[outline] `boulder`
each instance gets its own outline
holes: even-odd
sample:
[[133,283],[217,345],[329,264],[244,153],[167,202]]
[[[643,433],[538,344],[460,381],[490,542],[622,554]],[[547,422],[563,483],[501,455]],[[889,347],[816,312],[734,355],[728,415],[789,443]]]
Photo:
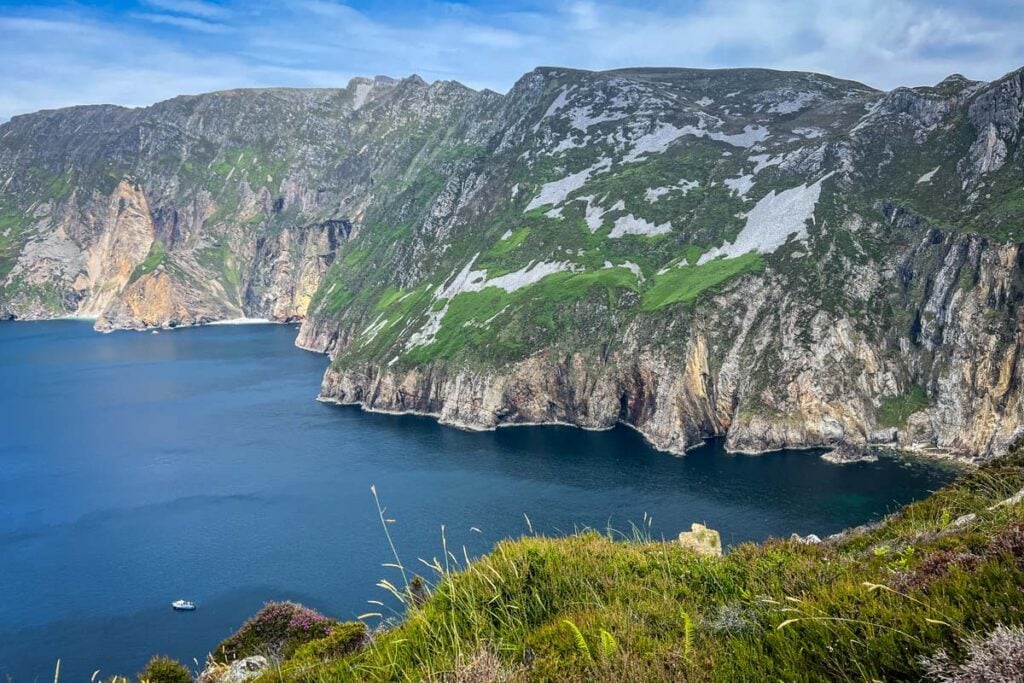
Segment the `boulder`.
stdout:
[[698,523],[692,523],[690,532],[681,532],[678,538],[681,545],[691,549],[699,555],[718,557],[722,555],[722,546],[719,532]]
[[973,513],[970,513],[957,517],[952,523],[953,528],[960,528],[972,523],[977,519],[977,514]]
[[822,459],[834,464],[848,464],[856,462],[874,462],[878,459],[876,454],[865,446],[846,442],[842,442],[832,450],[822,455]]
[[789,539],[792,541],[803,544],[819,544],[823,541],[815,534],[809,534],[806,536],[802,536],[794,532]]
[[254,655],[233,662],[229,665],[223,664],[209,663],[199,677],[199,683],[243,683],[260,675],[270,667],[270,663],[266,657],[259,655]]

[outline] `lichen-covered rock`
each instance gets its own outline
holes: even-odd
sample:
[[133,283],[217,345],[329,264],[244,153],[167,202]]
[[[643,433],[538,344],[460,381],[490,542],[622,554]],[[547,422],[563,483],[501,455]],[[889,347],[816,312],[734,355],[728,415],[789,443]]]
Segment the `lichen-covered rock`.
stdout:
[[259,655],[253,655],[232,662],[228,664],[221,664],[210,662],[200,675],[198,679],[199,683],[241,683],[258,677],[270,668],[270,662],[266,657]]
[[690,532],[680,532],[678,539],[679,543],[700,555],[718,557],[722,555],[722,546],[719,532],[699,523],[692,523]]

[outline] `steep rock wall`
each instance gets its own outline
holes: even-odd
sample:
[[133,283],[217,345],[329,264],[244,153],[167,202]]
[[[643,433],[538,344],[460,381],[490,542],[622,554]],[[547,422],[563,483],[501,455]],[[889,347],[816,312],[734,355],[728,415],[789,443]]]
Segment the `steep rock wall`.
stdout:
[[[712,436],[725,436],[728,450],[755,453],[773,449],[871,444],[911,449],[946,451],[971,458],[1003,453],[1024,435],[1024,400],[1021,353],[1024,336],[1024,256],[1019,245],[998,245],[982,238],[931,231],[913,250],[883,266],[906,278],[897,298],[907,309],[908,326],[866,335],[855,319],[812,310],[811,339],[804,338],[795,318],[808,311],[801,302],[787,301],[782,292],[752,278],[714,299],[710,306],[733,328],[730,340],[709,351],[705,328],[691,328],[681,356],[658,350],[640,333],[625,331],[626,350],[606,357],[545,351],[506,368],[469,370],[438,363],[398,373],[376,364],[327,370],[321,389],[321,399],[378,411],[434,415],[443,423],[470,429],[489,429],[510,424],[561,423],[602,430],[620,423],[635,427],[657,448],[680,453]],[[888,397],[903,395],[914,386],[925,386],[930,402],[898,428],[878,424],[878,407]],[[318,350],[338,351],[341,344],[312,321],[304,323],[299,342]],[[751,373],[767,364],[776,376],[768,388],[752,391]],[[879,274],[878,304],[894,285]]]

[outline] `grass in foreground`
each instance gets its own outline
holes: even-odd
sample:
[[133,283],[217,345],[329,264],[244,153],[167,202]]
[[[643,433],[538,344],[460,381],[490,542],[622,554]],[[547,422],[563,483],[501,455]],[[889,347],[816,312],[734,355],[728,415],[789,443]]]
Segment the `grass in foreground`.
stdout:
[[[1024,630],[1024,502],[999,505],[1024,487],[1024,453],[972,471],[924,501],[912,504],[873,527],[853,531],[821,545],[779,540],[739,546],[724,558],[700,557],[676,544],[637,538],[628,542],[589,532],[566,538],[528,537],[498,544],[492,553],[472,563],[446,550],[445,561],[432,566],[438,582],[426,596],[406,568],[400,566],[399,586],[381,582],[406,602],[408,613],[401,623],[354,640],[346,636],[344,648],[310,646],[283,658],[260,679],[266,683],[309,681],[562,681],[919,680],[922,676],[1005,666]],[[361,628],[345,626],[353,637]]]

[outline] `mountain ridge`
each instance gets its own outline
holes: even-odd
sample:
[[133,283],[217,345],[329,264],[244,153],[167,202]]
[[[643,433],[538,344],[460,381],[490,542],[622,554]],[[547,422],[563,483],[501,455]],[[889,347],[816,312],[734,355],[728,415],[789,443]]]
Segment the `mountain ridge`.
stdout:
[[297,344],[331,355],[320,398],[378,410],[425,413],[467,429],[549,421],[600,429],[621,423],[637,428],[657,447],[681,453],[710,436],[723,436],[735,452],[807,446],[885,446],[985,457],[1004,452],[1024,435],[1020,352],[1024,338],[1021,227],[1024,214],[1021,132],[1023,69],[987,84],[952,75],[934,86],[887,91],[818,74],[764,70],[629,69],[597,72],[538,66],[503,95],[447,81],[355,79],[341,89],[252,89],[179,97],[136,110],[75,109],[17,117],[0,127],[0,312],[15,319],[94,314],[99,329],[175,326],[243,316],[303,321]]

